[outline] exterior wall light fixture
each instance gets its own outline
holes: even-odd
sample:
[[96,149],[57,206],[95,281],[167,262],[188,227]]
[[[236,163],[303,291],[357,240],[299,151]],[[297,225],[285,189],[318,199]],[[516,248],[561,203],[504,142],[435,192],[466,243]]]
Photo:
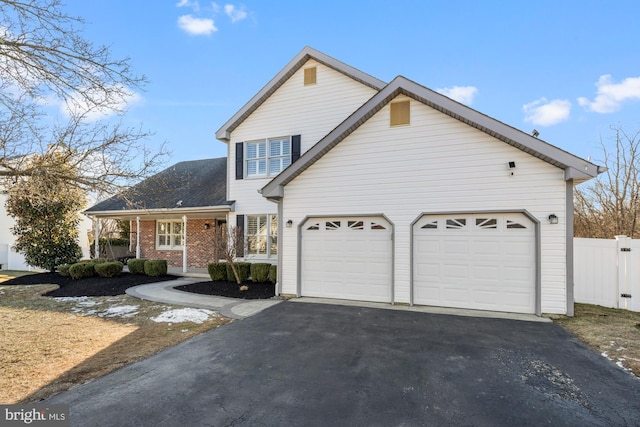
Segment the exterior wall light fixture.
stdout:
[[206,223],[204,225],[204,229],[206,229],[206,230],[210,229],[211,225],[212,224]]
[[293,223],[293,222],[290,218],[286,223],[286,227],[289,228],[291,228]]
[[558,224],[558,219],[557,215],[553,214],[550,214],[548,217],[549,223],[552,224]]

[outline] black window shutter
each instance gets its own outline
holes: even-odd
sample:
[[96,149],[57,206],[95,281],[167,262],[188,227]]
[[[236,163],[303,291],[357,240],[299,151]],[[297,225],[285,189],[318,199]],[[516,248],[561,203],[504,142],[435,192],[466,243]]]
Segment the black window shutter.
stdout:
[[240,143],[236,143],[236,149],[235,156],[236,160],[235,167],[235,176],[237,180],[242,180],[244,175],[243,172],[243,166],[244,162],[243,155],[244,151],[243,146],[243,142],[238,142]]
[[292,155],[291,157],[291,161],[292,163],[299,159],[299,158],[301,154],[301,135],[293,135],[291,138],[292,143],[291,150]]
[[[245,216],[243,215],[236,215],[236,225],[238,229],[239,229],[242,236],[244,236],[244,220]],[[243,257],[244,255],[244,237],[243,237],[241,242],[238,243],[240,243],[240,247],[236,248],[236,256],[239,257]]]

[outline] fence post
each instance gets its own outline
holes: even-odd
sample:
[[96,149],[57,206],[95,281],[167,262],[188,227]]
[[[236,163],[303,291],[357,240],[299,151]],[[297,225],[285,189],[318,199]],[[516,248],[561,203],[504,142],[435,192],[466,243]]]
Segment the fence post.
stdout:
[[617,290],[616,296],[617,302],[617,307],[620,308],[628,309],[627,304],[627,298],[624,298],[620,295],[629,293],[628,276],[627,266],[628,256],[630,249],[630,239],[625,235],[617,235],[615,237],[617,241],[617,267],[618,265],[617,284],[616,288]]

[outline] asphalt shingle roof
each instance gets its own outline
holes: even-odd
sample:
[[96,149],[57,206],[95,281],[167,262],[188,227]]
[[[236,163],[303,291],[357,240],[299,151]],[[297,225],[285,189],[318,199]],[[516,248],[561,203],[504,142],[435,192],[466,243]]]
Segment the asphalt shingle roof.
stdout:
[[97,204],[86,210],[88,212],[119,211],[123,210],[201,207],[227,205],[232,204],[226,198],[226,158],[200,160],[180,162],[150,177],[119,194]]

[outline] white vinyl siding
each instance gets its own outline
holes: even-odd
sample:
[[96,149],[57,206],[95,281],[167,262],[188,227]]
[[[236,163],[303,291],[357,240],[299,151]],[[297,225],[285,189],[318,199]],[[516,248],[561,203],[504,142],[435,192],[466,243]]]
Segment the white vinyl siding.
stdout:
[[[317,67],[317,84],[304,86],[304,68],[299,69],[263,104],[232,132],[229,144],[228,159],[235,159],[235,142],[245,142],[283,135],[301,135],[301,154],[306,151],[351,114],[375,93],[375,90],[358,82],[343,74],[313,60],[309,60],[303,67]],[[235,180],[235,162],[229,162],[228,173],[228,200],[236,200],[236,213],[259,212],[275,213],[276,208],[275,204],[263,198],[257,191],[269,182],[271,178],[265,174],[262,178]],[[280,166],[283,170],[287,161],[281,161]],[[272,167],[279,167],[274,160]],[[245,168],[247,159],[245,155]]]
[[[295,294],[297,287],[297,225],[308,215],[384,214],[394,225],[395,264],[394,273],[395,302],[410,303],[410,246],[411,224],[423,213],[526,210],[540,221],[541,255],[541,312],[566,313],[566,258],[565,254],[566,206],[566,185],[563,171],[476,129],[418,102],[411,101],[411,126],[389,127],[389,104],[383,108],[309,168],[285,187],[283,219],[293,221],[294,227],[283,229],[283,266],[282,293]],[[559,224],[549,225],[547,218],[552,212],[559,217]],[[512,176],[507,167],[508,161],[515,161],[517,166]],[[400,95],[396,100],[409,99]]]

